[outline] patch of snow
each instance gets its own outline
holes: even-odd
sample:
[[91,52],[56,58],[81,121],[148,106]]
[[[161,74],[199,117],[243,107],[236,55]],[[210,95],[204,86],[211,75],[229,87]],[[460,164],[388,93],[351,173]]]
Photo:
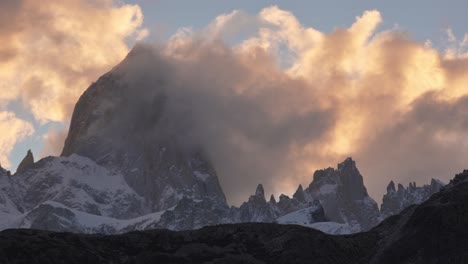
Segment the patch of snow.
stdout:
[[300,225],[307,226],[314,222],[314,220],[311,215],[312,212],[318,209],[317,207],[313,206],[312,207],[308,207],[303,209],[301,209],[277,218],[276,222],[282,224],[295,224]]
[[324,195],[325,194],[329,194],[336,193],[337,191],[337,187],[339,187],[335,184],[325,184],[321,186],[320,185],[319,192]]
[[194,171],[194,174],[196,178],[202,181],[207,181],[208,178],[212,176],[211,175],[206,173],[202,173],[198,171]]
[[361,227],[356,223],[352,224],[348,223],[326,222],[319,222],[308,225],[308,227],[321,231],[328,234],[336,235],[351,234],[361,232]]

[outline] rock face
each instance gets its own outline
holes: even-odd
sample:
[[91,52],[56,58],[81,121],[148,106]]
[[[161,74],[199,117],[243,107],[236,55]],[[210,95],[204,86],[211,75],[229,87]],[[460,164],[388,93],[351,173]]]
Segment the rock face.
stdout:
[[409,184],[407,188],[403,187],[403,185],[399,184],[397,190],[393,181],[390,182],[387,188],[387,193],[383,197],[381,208],[381,212],[384,218],[400,213],[404,209],[411,205],[419,204],[428,199],[432,195],[440,190],[445,184],[438,180],[432,179],[430,184],[417,187],[415,182]]
[[[63,149],[62,156],[67,156],[74,154],[90,158],[102,166],[110,170],[124,175],[126,182],[141,196],[147,200],[153,211],[159,211],[174,207],[184,196],[199,200],[210,200],[217,199],[219,203],[227,203],[213,167],[204,155],[201,146],[186,143],[183,138],[176,137],[172,130],[178,129],[176,120],[172,120],[165,115],[167,104],[167,98],[163,81],[163,76],[153,76],[142,71],[139,76],[127,77],[135,70],[127,67],[128,62],[135,60],[147,60],[157,61],[150,52],[142,52],[135,48],[121,64],[92,84],[79,99],[74,110],[68,135]],[[132,83],[126,80],[135,78],[147,79],[152,78],[148,83],[155,83],[151,88],[144,87],[139,83]]]
[[293,225],[280,225],[272,223],[254,223],[212,226],[197,230],[176,232],[164,230],[137,232],[111,236],[97,235],[84,235],[68,233],[57,233],[35,230],[5,230],[0,233],[0,263],[7,263],[151,263],[286,263],[380,263],[410,263],[414,264],[433,263],[468,263],[468,253],[466,246],[468,239],[468,170],[456,178],[446,187],[418,206],[411,206],[400,213],[385,220],[381,224],[367,232],[346,236],[332,236],[309,228]]
[[277,203],[273,196],[268,203],[264,196],[263,186],[259,185],[255,194],[250,197],[248,201],[240,206],[240,218],[234,217],[239,222],[275,222],[311,226],[315,223],[329,221],[334,223],[326,225],[314,225],[315,229],[324,227],[323,231],[334,230],[340,233],[349,233],[367,230],[376,225],[382,220],[376,203],[367,193],[362,176],[359,172],[354,161],[350,158],[337,165],[337,169],[330,168],[316,171],[313,180],[305,190],[300,184],[292,198],[282,194]]
[[380,214],[377,204],[368,194],[363,182],[363,178],[358,170],[354,161],[350,157],[343,162],[337,165],[337,169],[330,168],[316,171],[314,174],[313,180],[305,191],[306,196],[320,201],[325,211],[326,217],[332,221],[339,223],[351,223],[354,225],[360,225],[361,230],[367,230],[380,222]]
[[16,173],[20,173],[24,171],[30,167],[34,164],[34,158],[32,153],[29,149],[26,155],[20,163],[17,169]]

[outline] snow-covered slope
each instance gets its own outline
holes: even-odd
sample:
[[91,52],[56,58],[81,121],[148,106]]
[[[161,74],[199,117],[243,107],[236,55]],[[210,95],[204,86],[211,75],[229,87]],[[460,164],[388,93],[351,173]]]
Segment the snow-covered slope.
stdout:
[[142,230],[159,227],[157,224],[164,212],[158,212],[149,214],[131,219],[119,219],[87,213],[79,210],[69,208],[60,203],[50,201],[46,201],[27,213],[19,217],[12,224],[18,225],[12,227],[42,229],[57,231],[70,231],[80,233],[95,233],[114,234],[137,230]]
[[17,204],[23,212],[31,210],[46,201],[53,201],[73,209],[93,214],[112,217],[120,219],[131,218],[150,212],[149,208],[145,205],[145,201],[131,188],[127,184],[121,174],[113,173],[89,159],[76,155],[72,155],[69,157],[48,157],[39,161],[22,173],[18,173],[11,177],[12,187],[18,196]]

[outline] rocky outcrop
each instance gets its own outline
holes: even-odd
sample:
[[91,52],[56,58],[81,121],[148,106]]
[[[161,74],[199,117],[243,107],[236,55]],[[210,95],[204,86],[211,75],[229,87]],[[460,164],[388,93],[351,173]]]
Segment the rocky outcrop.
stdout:
[[266,202],[263,186],[259,184],[256,189],[255,194],[249,197],[248,201],[243,203],[239,208],[240,209],[233,208],[232,217],[235,222],[274,222],[276,218],[280,215],[280,213],[274,201]]
[[384,218],[400,213],[404,209],[411,205],[419,204],[423,202],[429,198],[433,194],[438,192],[445,184],[438,180],[432,179],[430,184],[417,187],[415,182],[410,182],[408,187],[406,189],[402,184],[398,184],[397,190],[393,181],[390,182],[387,187],[387,193],[383,196],[381,208],[381,213]]
[[32,166],[34,163],[34,158],[32,153],[29,149],[26,155],[20,163],[16,171],[16,173],[21,173]]
[[337,169],[329,168],[323,170],[319,170],[314,173],[313,180],[305,191],[306,197],[310,197],[309,200],[319,200],[324,208],[326,217],[334,222],[341,223],[356,223],[360,225],[362,230],[367,230],[380,222],[380,213],[377,204],[368,194],[363,182],[363,178],[356,166],[355,161],[350,158],[337,165]]

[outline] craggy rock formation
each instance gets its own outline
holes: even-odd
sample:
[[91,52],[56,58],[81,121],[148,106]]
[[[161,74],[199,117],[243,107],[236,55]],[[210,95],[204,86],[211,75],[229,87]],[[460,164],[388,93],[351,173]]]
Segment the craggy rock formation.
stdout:
[[438,192],[445,184],[438,180],[432,179],[430,184],[417,187],[415,182],[408,184],[410,185],[406,188],[402,186],[404,185],[398,184],[398,189],[396,189],[393,181],[390,182],[387,188],[387,193],[383,197],[381,208],[381,213],[384,218],[400,213],[404,209],[412,205],[419,204],[423,202],[429,198],[433,194]]
[[21,173],[30,167],[34,164],[34,158],[32,153],[29,149],[26,155],[20,163],[17,169],[16,173]]

